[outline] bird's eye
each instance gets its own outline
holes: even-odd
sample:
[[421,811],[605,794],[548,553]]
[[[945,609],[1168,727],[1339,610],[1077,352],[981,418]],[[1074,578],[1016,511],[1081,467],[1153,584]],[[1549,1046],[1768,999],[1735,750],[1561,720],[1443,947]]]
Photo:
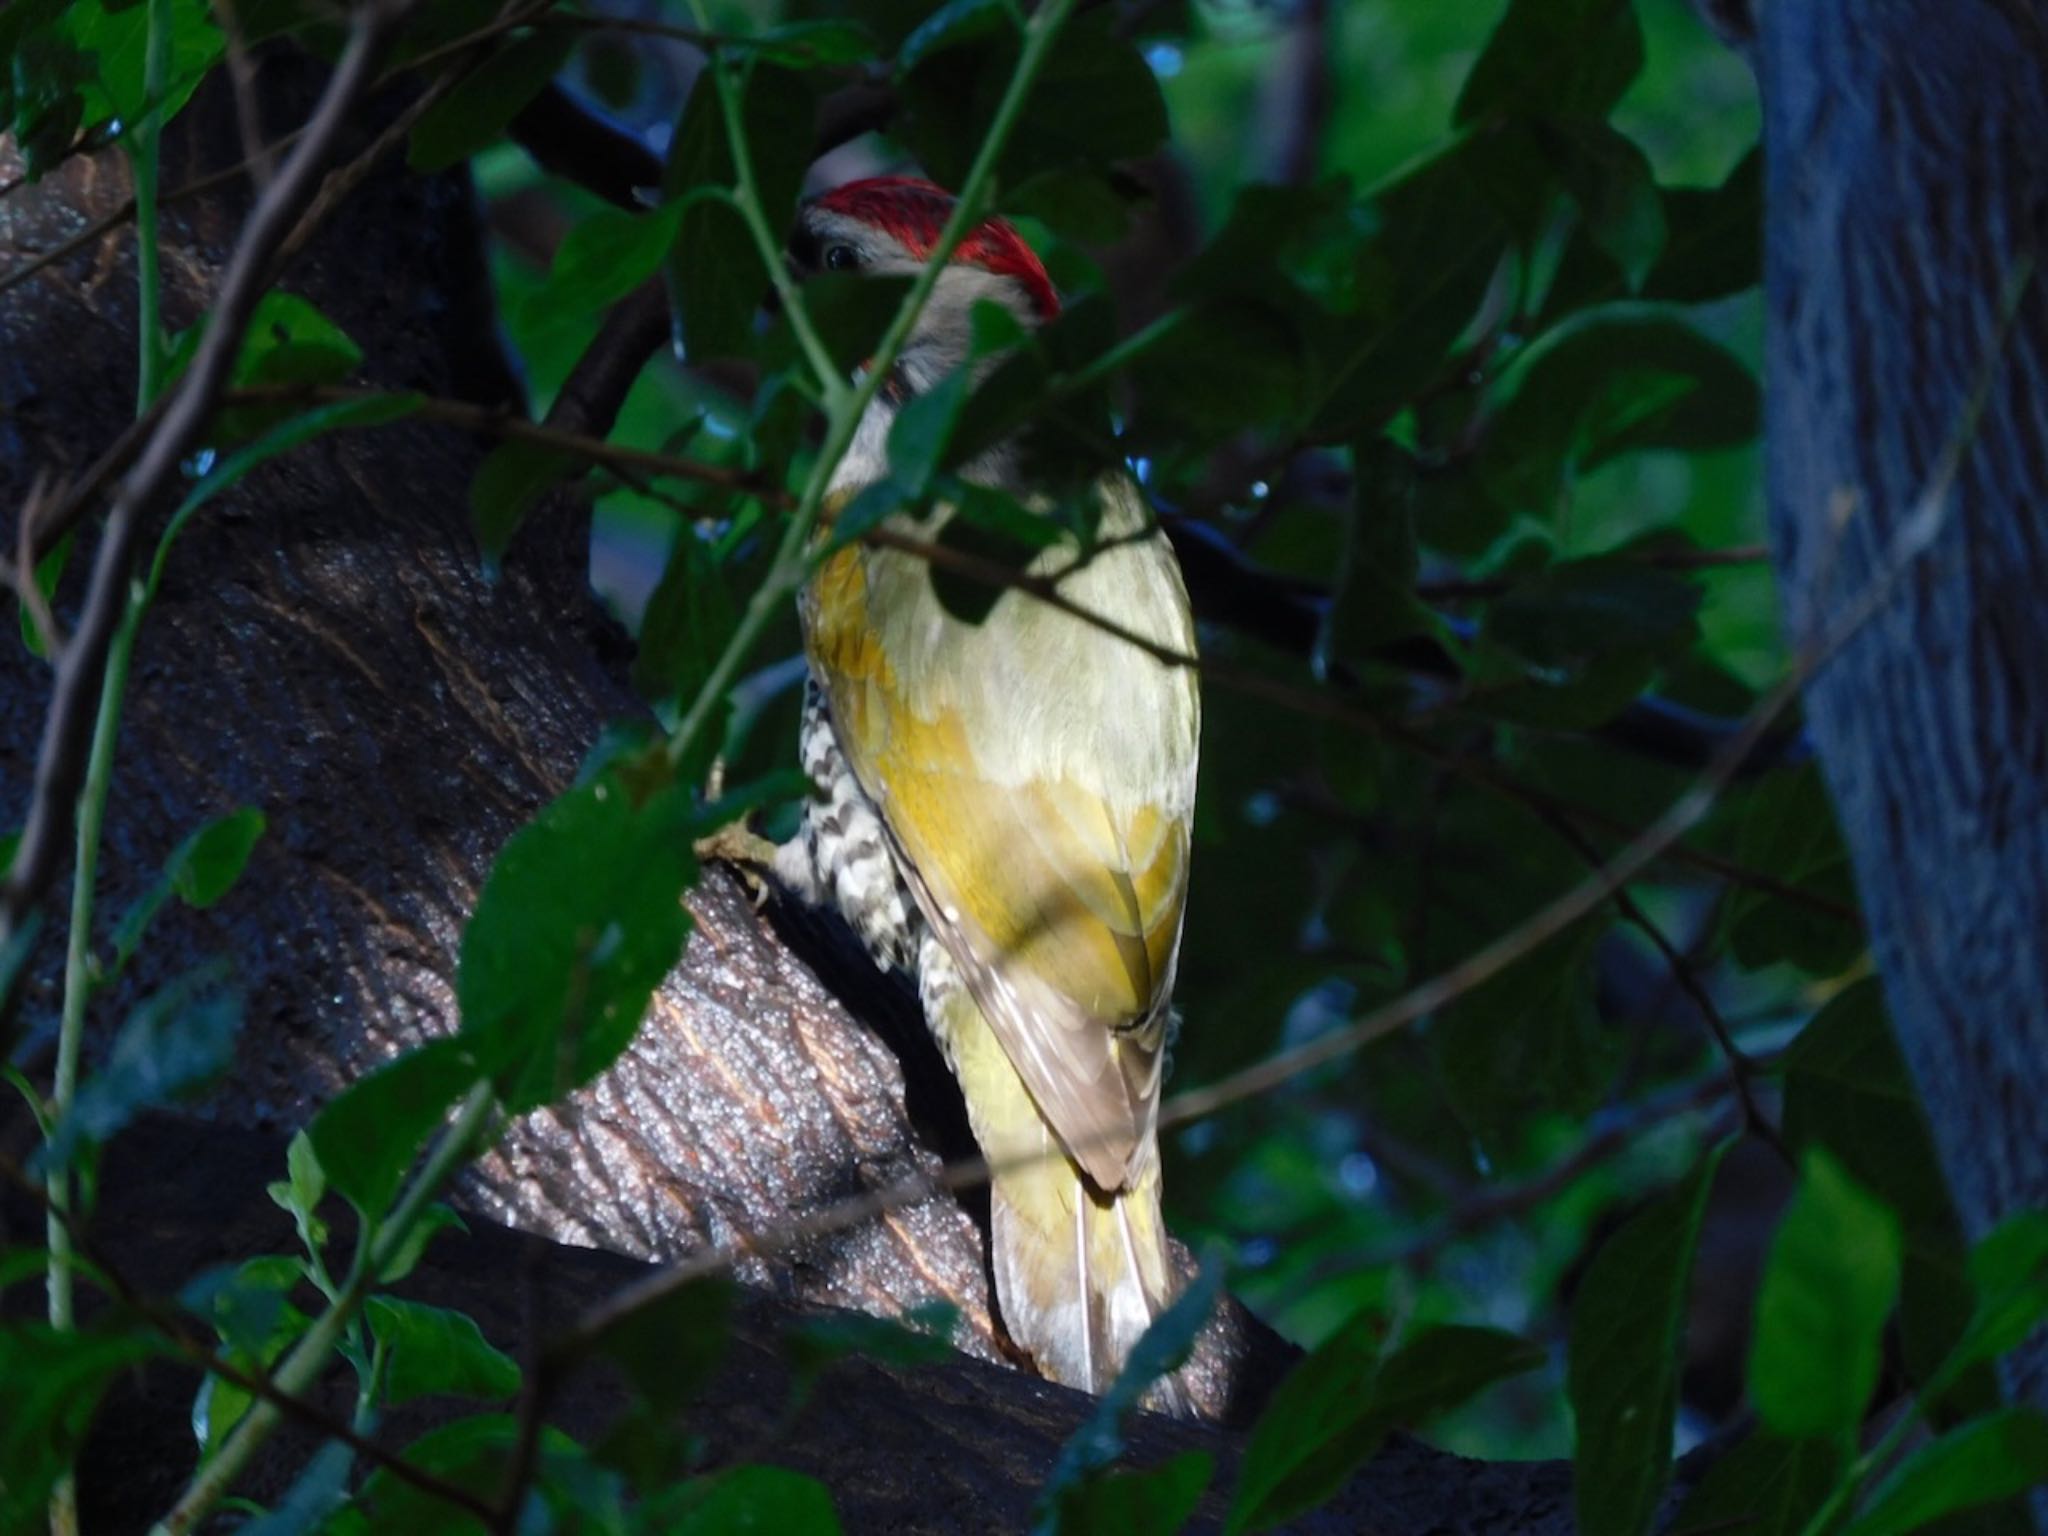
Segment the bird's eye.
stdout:
[[834,244],[827,247],[824,253],[823,264],[827,270],[839,272],[856,270],[860,264],[859,255],[852,246],[845,244]]

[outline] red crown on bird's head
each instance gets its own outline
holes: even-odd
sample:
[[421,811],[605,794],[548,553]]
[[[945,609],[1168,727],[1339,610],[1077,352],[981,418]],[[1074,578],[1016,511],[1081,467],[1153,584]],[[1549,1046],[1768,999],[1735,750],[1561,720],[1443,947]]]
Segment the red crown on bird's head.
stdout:
[[[955,205],[954,196],[932,182],[915,177],[889,176],[863,179],[841,185],[819,196],[816,203],[827,211],[881,228],[913,254],[922,259],[934,248]],[[1038,256],[1012,225],[1001,218],[989,218],[970,230],[954,251],[951,261],[972,265],[1016,281],[1024,288],[1040,321],[1048,321],[1060,312],[1059,297]]]

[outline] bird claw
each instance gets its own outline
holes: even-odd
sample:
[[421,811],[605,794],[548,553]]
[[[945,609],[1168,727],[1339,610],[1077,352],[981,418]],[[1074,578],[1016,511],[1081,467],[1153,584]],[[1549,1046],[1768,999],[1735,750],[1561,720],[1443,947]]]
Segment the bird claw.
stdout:
[[765,906],[771,893],[777,845],[752,830],[743,819],[733,821],[696,840],[693,846],[700,863],[723,863],[733,870],[746,886],[753,904],[758,909]]

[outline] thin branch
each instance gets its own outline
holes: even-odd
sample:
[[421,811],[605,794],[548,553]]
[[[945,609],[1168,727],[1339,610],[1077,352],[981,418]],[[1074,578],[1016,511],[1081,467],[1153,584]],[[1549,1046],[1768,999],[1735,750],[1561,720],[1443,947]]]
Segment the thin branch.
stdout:
[[[1627,563],[1663,570],[1688,571],[1766,564],[1771,554],[1765,544],[1748,544],[1716,549],[1682,549],[1627,552],[1615,557]],[[1511,591],[1526,581],[1503,577],[1476,579],[1451,579],[1417,582],[1416,595],[1425,601],[1444,602],[1495,597]]]
[[[66,644],[62,631],[37,578],[37,567],[47,551],[39,550],[38,528],[45,519],[44,507],[50,498],[51,488],[47,472],[39,471],[24,502],[18,518],[16,556],[9,572],[10,582],[42,645],[45,655],[55,664]],[[53,549],[56,542],[54,538],[48,542]]]
[[445,397],[404,394],[342,386],[288,386],[280,388],[230,391],[223,396],[223,405],[299,403],[325,404],[377,399],[402,399],[412,404],[414,416],[481,434],[529,442],[600,465],[630,469],[655,476],[684,479],[759,498],[780,510],[792,506],[794,498],[753,471],[713,464],[614,443],[579,432],[533,421],[508,407],[489,406]]
[[[356,1261],[338,1293],[274,1370],[272,1380],[281,1393],[291,1397],[311,1386],[325,1368],[331,1352],[379,1275],[388,1267],[411,1228],[456,1170],[470,1159],[497,1109],[488,1081],[476,1083],[392,1215],[359,1245]],[[265,1400],[252,1407],[210,1459],[200,1467],[177,1502],[152,1529],[163,1536],[184,1536],[208,1516],[254,1453],[276,1428],[285,1410]]]
[[[0,273],[1,295],[135,219],[137,203],[132,196],[55,245]],[[246,177],[258,183],[262,165],[256,160],[246,158],[197,177],[159,196],[159,206],[167,206]],[[284,134],[266,146],[266,159],[294,148],[309,125],[303,125]],[[382,73],[361,92],[365,97],[380,90],[416,66],[416,62]],[[537,0],[536,12],[556,0]],[[659,180],[659,164],[657,160],[655,180]],[[78,148],[100,148],[82,143]]]
[[[1423,1268],[1451,1244],[1505,1221],[1533,1212],[1577,1183],[1586,1173],[1615,1159],[1639,1143],[1644,1136],[1688,1114],[1712,1108],[1731,1092],[1732,1078],[1718,1072],[1694,1082],[1679,1084],[1637,1105],[1627,1114],[1616,1114],[1557,1163],[1526,1180],[1478,1189],[1425,1231],[1395,1245],[1357,1255],[1335,1258],[1311,1270],[1302,1282],[1307,1285],[1336,1273],[1403,1268]],[[1725,1122],[1720,1117],[1709,1122],[1707,1140],[1720,1140]]]
[[264,139],[260,114],[255,96],[255,72],[242,29],[236,0],[212,0],[212,8],[220,23],[225,43],[226,62],[233,93],[238,127],[251,182],[259,192],[268,184],[272,174],[273,151]]
[[210,1342],[195,1334],[176,1311],[135,1284],[92,1240],[74,1212],[55,1210],[42,1184],[10,1159],[0,1157],[0,1178],[40,1205],[45,1215],[61,1221],[69,1233],[74,1258],[82,1260],[116,1300],[155,1329],[185,1362],[202,1373],[216,1376],[323,1435],[342,1442],[367,1461],[423,1492],[479,1517],[489,1516],[489,1506],[474,1494],[406,1461],[401,1453],[364,1436],[352,1424],[305,1397],[282,1391],[265,1371],[246,1369],[217,1352]]
[[[1753,1090],[1757,1064],[1743,1052],[1693,965],[1624,885],[1614,892],[1615,909],[1650,942],[1664,960],[1675,982],[1693,1003],[1727,1063],[1729,1079],[1739,1104],[1745,1130],[1770,1147],[1788,1168],[1797,1168],[1797,1161],[1779,1131],[1759,1103]],[[1602,856],[1589,839],[1565,817],[1545,815],[1545,822],[1592,868],[1599,868]]]
[[368,0],[355,10],[347,44],[314,114],[270,187],[252,207],[221,284],[204,336],[108,514],[78,630],[62,656],[37,762],[32,803],[11,870],[0,892],[0,949],[4,949],[49,888],[70,823],[109,648],[124,609],[143,518],[170,484],[213,413],[256,305],[266,288],[271,255],[287,236],[362,93],[371,82],[376,54],[405,8],[405,0]]

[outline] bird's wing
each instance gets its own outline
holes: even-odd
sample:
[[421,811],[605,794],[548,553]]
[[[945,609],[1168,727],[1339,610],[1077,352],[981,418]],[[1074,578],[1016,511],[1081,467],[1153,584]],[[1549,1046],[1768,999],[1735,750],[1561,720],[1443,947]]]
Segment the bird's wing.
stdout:
[[[830,564],[810,590],[808,626],[813,662],[824,681],[842,748],[905,858],[921,907],[955,957],[1010,1059],[1069,1152],[1105,1190],[1119,1188],[1156,1112],[1165,1022],[1187,884],[1188,807],[1167,793],[1151,804],[1102,779],[1098,752],[1048,751],[1043,775],[1019,767],[1034,750],[1019,741],[1034,729],[1023,690],[1078,688],[1072,667],[1131,665],[1125,642],[1096,634],[1113,652],[1078,659],[1069,646],[960,625],[953,646],[999,645],[981,659],[925,652],[913,697],[885,635],[905,627],[870,621],[871,562],[903,556],[848,550]],[[1165,714],[1187,740],[1164,749],[1191,789],[1194,745],[1191,705]],[[1008,711],[975,704],[992,690],[962,685],[962,666],[1000,669],[993,692],[1014,694]],[[1187,678],[1140,656],[1162,686],[1191,691]],[[1104,751],[1118,751],[1118,721],[1096,721]],[[927,639],[946,623],[934,607],[915,621]],[[1003,603],[1032,603],[1012,593]]]

